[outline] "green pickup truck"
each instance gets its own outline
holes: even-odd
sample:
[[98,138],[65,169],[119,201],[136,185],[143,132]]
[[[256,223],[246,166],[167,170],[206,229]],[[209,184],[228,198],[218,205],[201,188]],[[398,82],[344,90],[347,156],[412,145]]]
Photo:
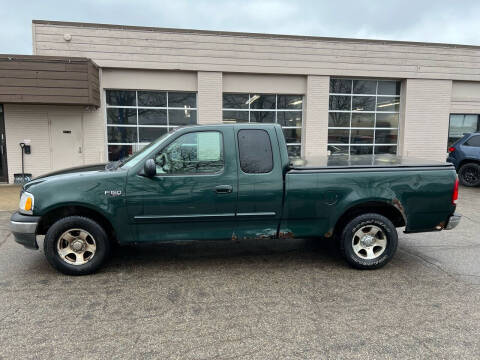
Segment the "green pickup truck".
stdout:
[[301,160],[289,161],[285,140],[280,126],[271,124],[234,124],[183,127],[166,134],[129,158],[119,162],[65,170],[40,177],[24,185],[21,195],[19,212],[12,214],[10,226],[16,241],[28,248],[38,249],[36,235],[44,235],[44,252],[50,264],[63,273],[77,275],[93,273],[107,260],[112,244],[193,240],[227,240],[305,238],[331,238],[337,241],[347,261],[356,268],[369,269],[383,267],[393,256],[397,247],[397,228],[404,227],[405,233],[433,231],[454,228],[461,219],[455,212],[458,193],[458,181],[453,165],[446,163],[433,164],[388,156],[331,157],[307,162]]

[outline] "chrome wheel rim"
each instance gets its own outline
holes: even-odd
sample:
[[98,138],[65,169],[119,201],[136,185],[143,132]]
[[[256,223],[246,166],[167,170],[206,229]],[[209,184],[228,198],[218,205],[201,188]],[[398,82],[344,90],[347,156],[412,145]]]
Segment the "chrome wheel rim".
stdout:
[[94,256],[96,252],[96,242],[93,236],[88,232],[82,229],[69,229],[60,236],[57,242],[57,253],[62,260],[69,264],[79,266],[88,263]]
[[373,225],[366,225],[357,230],[354,235],[352,239],[352,246],[354,251],[356,255],[363,259],[372,260],[377,258],[383,254],[386,249],[387,243],[387,238],[385,233],[380,227]]

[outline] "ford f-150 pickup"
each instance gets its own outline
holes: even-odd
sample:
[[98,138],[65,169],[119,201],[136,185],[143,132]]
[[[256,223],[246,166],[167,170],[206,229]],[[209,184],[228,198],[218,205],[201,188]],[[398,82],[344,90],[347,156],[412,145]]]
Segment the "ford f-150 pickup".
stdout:
[[362,269],[380,268],[392,258],[397,248],[397,228],[403,227],[406,233],[433,231],[455,228],[461,217],[455,213],[458,190],[457,174],[452,164],[409,160],[394,156],[331,156],[325,159],[290,161],[281,127],[273,124],[227,124],[184,127],[168,133],[129,158],[112,163],[60,171],[38,178],[24,185],[21,194],[19,211],[12,215],[10,225],[16,241],[28,248],[38,249],[36,235],[45,235],[43,243],[45,255],[50,264],[63,273],[77,275],[93,273],[105,262],[113,244],[193,240],[223,240],[308,238],[331,239],[337,241],[346,260],[354,267]]

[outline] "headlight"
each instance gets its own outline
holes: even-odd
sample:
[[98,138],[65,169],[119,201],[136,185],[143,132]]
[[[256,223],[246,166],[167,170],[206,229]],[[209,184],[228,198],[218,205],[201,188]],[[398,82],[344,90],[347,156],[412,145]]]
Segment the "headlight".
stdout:
[[34,202],[34,196],[31,194],[27,192],[23,192],[20,199],[19,208],[20,213],[27,214],[33,214]]

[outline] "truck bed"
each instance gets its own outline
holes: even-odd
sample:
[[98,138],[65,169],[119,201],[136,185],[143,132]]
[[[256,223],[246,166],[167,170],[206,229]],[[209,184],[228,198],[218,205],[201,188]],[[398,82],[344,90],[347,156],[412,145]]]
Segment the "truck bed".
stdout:
[[389,155],[356,155],[352,156],[334,155],[329,156],[313,158],[309,160],[300,159],[292,161],[289,172],[293,173],[298,172],[337,171],[343,170],[354,171],[364,171],[368,169],[375,171],[379,171],[386,170],[391,171],[409,168],[422,169],[450,169],[454,167],[451,163],[443,162],[439,162],[422,159],[411,158]]

